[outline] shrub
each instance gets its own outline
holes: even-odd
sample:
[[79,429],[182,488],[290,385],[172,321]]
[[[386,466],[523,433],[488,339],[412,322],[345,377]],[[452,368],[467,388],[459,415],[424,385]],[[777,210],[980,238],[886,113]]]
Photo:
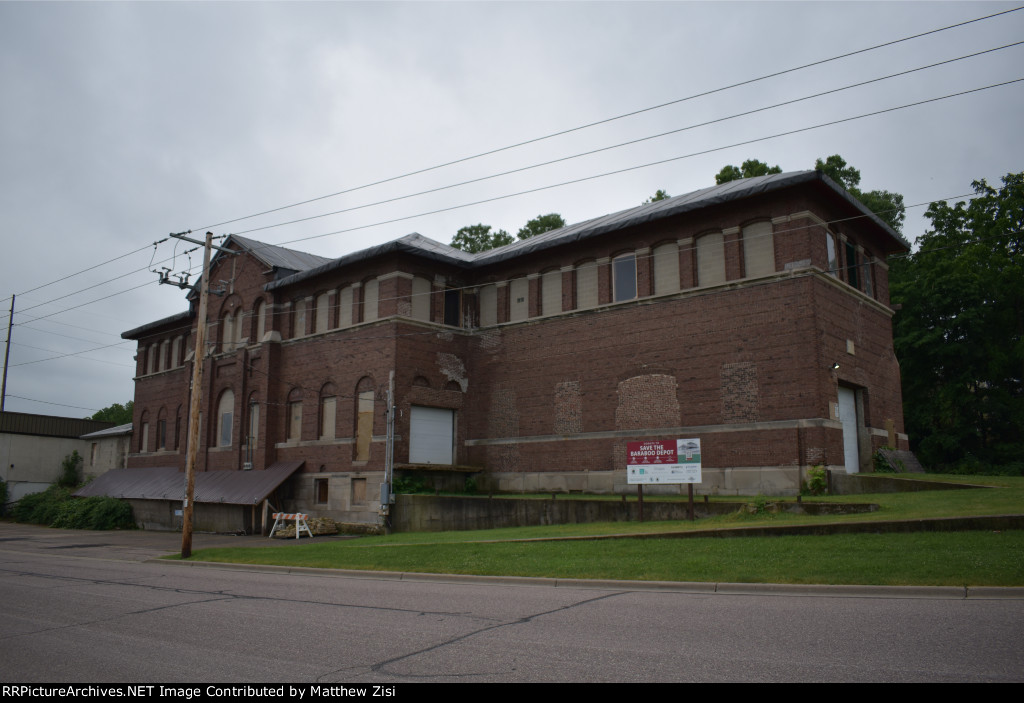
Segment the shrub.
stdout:
[[79,471],[79,466],[82,462],[82,458],[78,453],[76,449],[71,454],[66,456],[62,463],[62,470],[57,482],[57,485],[68,488],[74,487],[80,484]]
[[394,477],[392,484],[392,493],[399,494],[431,493],[430,489],[426,486],[424,478],[420,476],[413,476],[411,477]]
[[12,512],[15,521],[47,525],[60,528],[101,530],[134,528],[135,524],[130,504],[126,501],[116,498],[96,496],[87,498],[72,498],[69,490],[61,486],[55,485],[42,492],[25,496],[15,506]]
[[801,494],[817,496],[827,493],[827,478],[825,468],[821,465],[817,465],[807,470],[807,478],[803,483],[801,489]]

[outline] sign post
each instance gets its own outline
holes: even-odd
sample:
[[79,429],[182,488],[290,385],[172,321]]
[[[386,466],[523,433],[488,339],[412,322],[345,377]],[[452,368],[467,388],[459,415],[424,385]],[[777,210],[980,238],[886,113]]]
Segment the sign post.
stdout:
[[701,482],[701,447],[699,438],[691,439],[661,440],[649,440],[627,443],[627,484],[637,484],[641,502],[642,500],[642,485],[647,484],[688,484],[688,518],[694,520],[693,484]]

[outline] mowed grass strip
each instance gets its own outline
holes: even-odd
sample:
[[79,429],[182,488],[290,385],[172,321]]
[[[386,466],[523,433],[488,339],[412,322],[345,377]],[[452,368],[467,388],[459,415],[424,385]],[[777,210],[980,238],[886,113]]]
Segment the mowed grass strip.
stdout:
[[363,570],[566,578],[753,583],[968,586],[1024,586],[1024,531],[984,532],[831,535],[807,537],[577,540],[546,542],[461,542],[403,545],[366,539],[276,547],[199,550],[193,560]]

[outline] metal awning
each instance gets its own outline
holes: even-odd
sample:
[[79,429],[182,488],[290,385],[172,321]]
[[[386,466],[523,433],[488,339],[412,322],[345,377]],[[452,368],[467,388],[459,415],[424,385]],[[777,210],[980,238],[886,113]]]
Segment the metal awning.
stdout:
[[[303,461],[277,462],[265,470],[195,472],[195,502],[246,505],[255,505],[262,501],[304,464]],[[73,494],[77,497],[104,496],[129,499],[164,500],[179,501],[183,500],[185,489],[185,473],[175,467],[114,469],[102,474]]]

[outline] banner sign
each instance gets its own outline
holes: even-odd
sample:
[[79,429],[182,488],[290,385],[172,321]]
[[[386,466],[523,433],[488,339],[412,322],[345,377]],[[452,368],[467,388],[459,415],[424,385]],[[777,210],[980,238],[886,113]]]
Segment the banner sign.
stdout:
[[661,440],[651,440],[627,443],[627,478],[629,484],[668,484],[701,483],[701,461],[700,438],[693,439]]

